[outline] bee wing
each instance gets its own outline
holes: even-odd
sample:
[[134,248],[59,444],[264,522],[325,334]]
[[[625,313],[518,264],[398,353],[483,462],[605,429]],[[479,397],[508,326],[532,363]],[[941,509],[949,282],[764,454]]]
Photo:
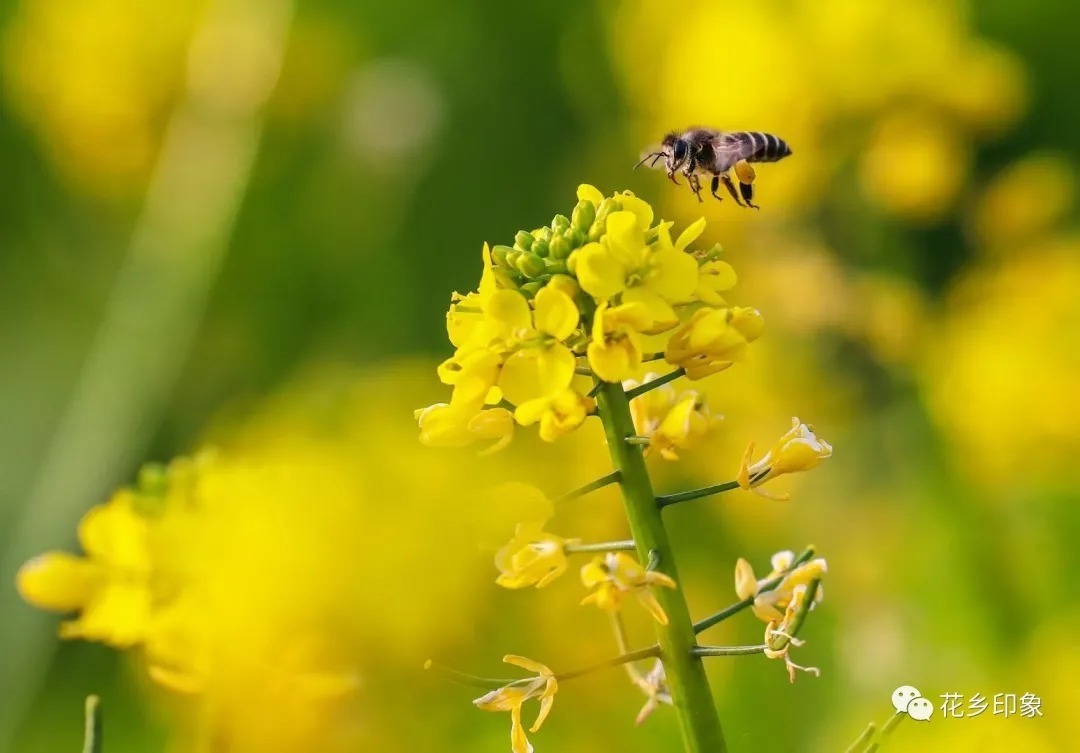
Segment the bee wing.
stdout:
[[666,154],[662,149],[662,145],[658,143],[654,143],[641,151],[640,155],[641,159],[634,167],[635,170],[642,165],[647,163],[650,168],[658,169],[663,167],[663,160]]

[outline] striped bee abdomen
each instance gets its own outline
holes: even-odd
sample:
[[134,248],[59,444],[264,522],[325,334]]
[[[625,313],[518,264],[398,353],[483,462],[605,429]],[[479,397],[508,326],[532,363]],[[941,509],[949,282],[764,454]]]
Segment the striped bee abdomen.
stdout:
[[749,162],[775,162],[792,154],[792,150],[786,141],[773,134],[758,132],[741,132],[733,135],[738,137],[740,142],[745,145],[746,153],[745,159]]

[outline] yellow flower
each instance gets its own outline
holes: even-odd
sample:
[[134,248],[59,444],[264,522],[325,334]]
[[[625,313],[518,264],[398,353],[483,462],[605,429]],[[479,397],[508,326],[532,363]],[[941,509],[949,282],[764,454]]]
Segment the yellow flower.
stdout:
[[534,750],[527,738],[521,719],[522,707],[527,700],[536,699],[540,701],[540,710],[536,719],[529,732],[536,733],[551,710],[558,687],[558,683],[553,673],[547,666],[524,657],[513,655],[506,655],[502,661],[536,673],[534,677],[525,678],[492,691],[473,701],[478,708],[489,711],[511,711],[511,740],[513,753],[530,753]]
[[[764,653],[767,658],[773,659],[782,658],[788,671],[790,682],[795,683],[797,669],[820,677],[820,670],[815,667],[807,667],[796,664],[790,657],[790,648],[803,646],[806,642],[792,635],[795,616],[799,612],[806,594],[807,584],[801,584],[794,589],[784,614],[779,620],[771,620],[766,626],[764,636],[765,646]],[[815,597],[815,603],[820,600]]]
[[501,571],[495,583],[509,589],[517,589],[534,585],[538,588],[544,587],[564,573],[568,568],[565,548],[567,540],[554,534],[543,532],[543,522],[529,521],[517,525],[514,538],[495,554],[495,565]]
[[663,573],[647,570],[633,558],[622,552],[611,552],[597,557],[582,568],[581,575],[584,586],[595,590],[582,600],[582,604],[592,603],[605,610],[613,612],[620,610],[624,597],[632,591],[659,624],[667,625],[668,617],[654,595],[649,589],[650,585],[677,588],[675,581]]
[[[768,591],[760,591],[764,585],[790,569],[795,559],[795,554],[789,550],[775,553],[771,559],[772,572],[758,581],[749,562],[741,557],[737,562],[735,569],[735,590],[740,599],[754,598],[752,610],[757,617],[766,622],[780,621],[783,616],[783,611],[792,603],[796,589],[805,586],[815,579],[820,579],[827,571],[827,561],[823,558],[816,558],[800,565],[786,574],[776,588]],[[815,598],[815,604],[823,599],[823,589],[819,586]]]
[[733,288],[737,282],[737,275],[729,263],[719,260],[711,260],[703,262],[699,268],[698,282],[693,295],[694,298],[711,306],[724,306],[727,301],[719,294]]
[[759,337],[763,328],[763,321],[759,312],[752,308],[735,307],[731,308],[700,308],[672,334],[665,351],[665,359],[670,363],[685,369],[690,379],[699,379],[724,370],[743,358],[748,344]]
[[[679,244],[672,244],[667,233],[668,224],[661,224],[658,241],[650,246],[646,241],[652,219],[652,211],[644,212],[635,206],[636,211],[625,209],[612,212],[606,217],[606,232],[600,241],[588,244],[573,253],[573,268],[582,289],[598,300],[610,300],[624,291],[635,290],[639,298],[662,310],[671,310],[668,304],[689,299],[698,284],[698,262],[683,249],[702,231],[704,219],[688,228],[679,239]],[[620,196],[620,201],[624,204],[635,197]]]
[[522,427],[540,422],[539,435],[545,441],[551,442],[575,430],[583,423],[586,417],[595,411],[595,400],[579,393],[570,387],[552,395],[526,402],[518,406],[514,412],[514,418]]
[[737,478],[739,485],[744,489],[753,489],[763,496],[779,500],[789,499],[790,495],[770,493],[756,487],[782,474],[809,470],[815,467],[824,459],[831,457],[833,448],[824,440],[817,437],[812,426],[801,423],[797,417],[792,419],[792,428],[778,440],[762,459],[750,466],[750,460],[755,446],[753,442],[748,445]]
[[460,447],[482,440],[495,440],[489,447],[482,451],[482,455],[492,454],[506,447],[513,438],[514,424],[512,415],[506,408],[491,408],[475,411],[452,404],[438,403],[415,411],[414,416],[419,423],[421,444],[433,447]]
[[150,587],[151,562],[148,541],[148,521],[133,508],[134,492],[122,489],[107,504],[91,507],[79,524],[78,539],[87,556],[79,557],[61,552],[47,552],[25,563],[16,576],[17,589],[25,600],[40,608],[61,612],[80,611],[78,618],[61,624],[60,637],[96,640],[124,649],[144,640],[148,629],[152,603]]
[[634,303],[612,307],[606,302],[601,302],[594,315],[592,339],[587,348],[587,356],[593,372],[601,379],[608,382],[617,382],[628,378],[640,368],[642,361],[641,332],[648,328],[652,321],[645,306]]
[[[722,418],[711,414],[702,396],[695,389],[678,393],[672,385],[666,384],[631,400],[630,406],[636,433],[650,439],[646,454],[656,449],[665,460],[678,460],[677,450],[690,448],[702,438]],[[632,389],[639,384],[634,380],[625,380],[624,389]],[[657,378],[658,374],[650,373],[643,378],[645,383]]]
[[517,291],[499,290],[493,293],[485,312],[485,317],[501,324],[513,342],[513,352],[506,358],[499,376],[498,385],[506,399],[517,405],[556,394],[569,386],[573,378],[576,361],[573,353],[563,342],[573,334],[577,327],[580,315],[571,297],[557,287],[545,287],[536,294],[531,311],[527,299]]

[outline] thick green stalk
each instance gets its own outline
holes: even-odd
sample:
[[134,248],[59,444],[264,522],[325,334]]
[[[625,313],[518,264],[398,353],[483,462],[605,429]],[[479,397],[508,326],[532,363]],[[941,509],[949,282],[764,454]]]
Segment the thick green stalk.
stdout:
[[[656,588],[656,597],[670,620],[667,626],[656,625],[658,641],[674,706],[678,714],[687,753],[725,753],[727,749],[702,661],[690,652],[697,645],[690,614],[682,589]],[[612,460],[621,477],[620,484],[630,527],[642,563],[649,561],[651,552],[657,557],[657,570],[679,582],[673,550],[668,540],[641,447],[628,444],[624,439],[635,434],[627,395],[619,383],[603,383],[598,390],[599,415],[603,423]]]

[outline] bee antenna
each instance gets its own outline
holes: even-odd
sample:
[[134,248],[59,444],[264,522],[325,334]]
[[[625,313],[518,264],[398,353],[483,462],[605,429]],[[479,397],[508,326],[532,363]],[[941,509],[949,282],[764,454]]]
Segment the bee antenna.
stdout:
[[643,157],[634,167],[635,170],[651,158],[656,158],[657,159],[661,156],[663,156],[663,152],[652,152]]

